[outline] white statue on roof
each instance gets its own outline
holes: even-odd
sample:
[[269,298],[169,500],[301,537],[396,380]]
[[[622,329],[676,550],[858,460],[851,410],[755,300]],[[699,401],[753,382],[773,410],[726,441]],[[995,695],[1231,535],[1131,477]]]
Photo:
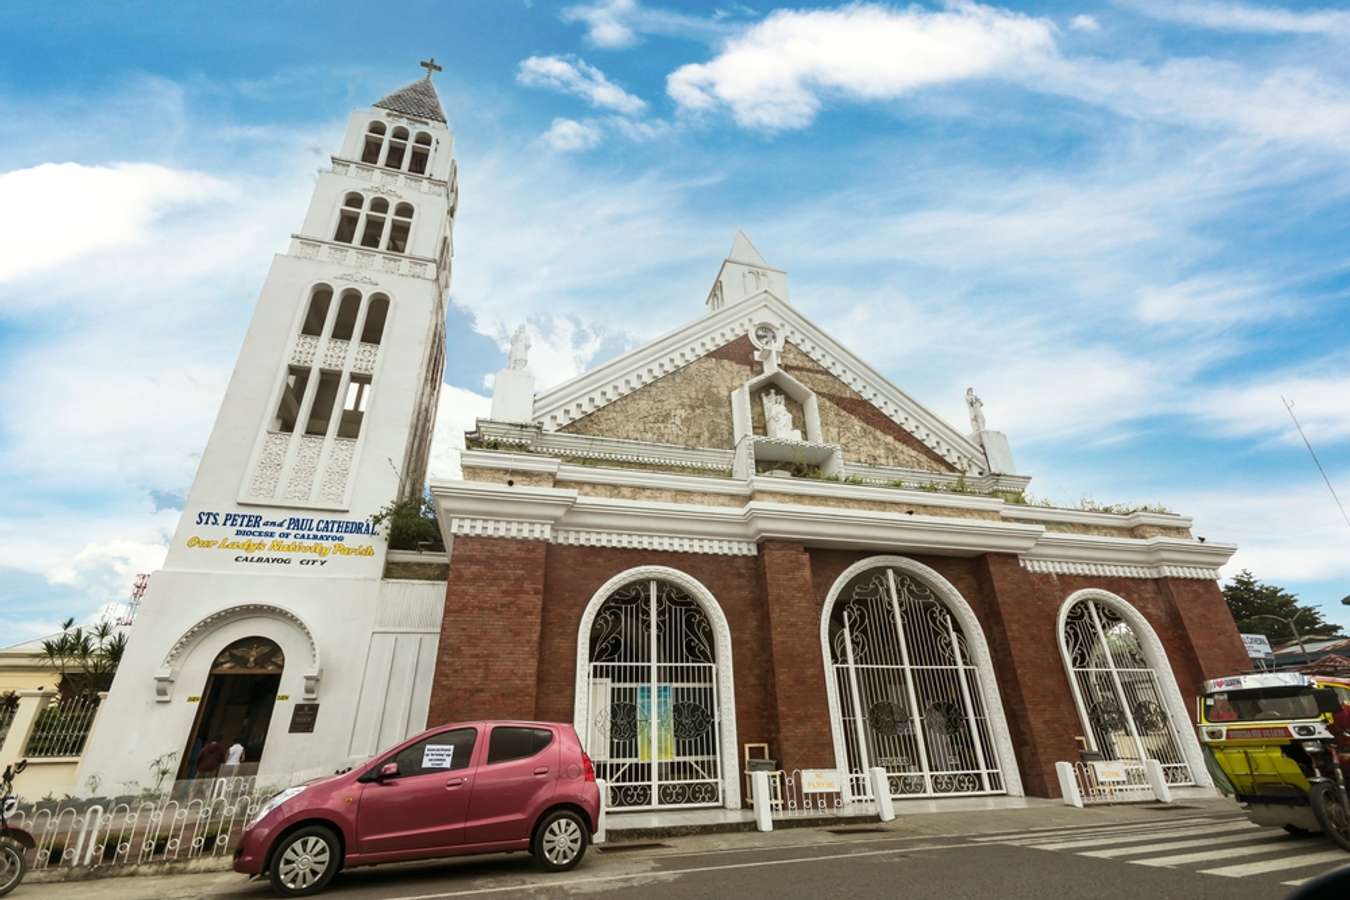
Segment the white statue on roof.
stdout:
[[794,428],[791,413],[787,408],[784,395],[775,390],[769,390],[762,395],[767,435],[772,438],[801,441],[803,436],[800,430]]
[[531,346],[526,326],[522,323],[514,332],[511,342],[508,358],[508,368],[512,370],[525,370],[528,365],[528,352]]
[[983,411],[983,403],[975,393],[972,386],[967,388],[966,395],[966,402],[969,412],[971,425],[973,433],[978,434],[986,430],[986,423]]

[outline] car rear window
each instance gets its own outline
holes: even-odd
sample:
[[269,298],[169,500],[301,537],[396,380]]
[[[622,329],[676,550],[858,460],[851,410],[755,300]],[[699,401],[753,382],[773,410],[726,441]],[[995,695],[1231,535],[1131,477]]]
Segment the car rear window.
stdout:
[[514,726],[500,726],[492,730],[489,743],[487,763],[490,764],[531,757],[543,750],[552,742],[553,732],[548,729]]

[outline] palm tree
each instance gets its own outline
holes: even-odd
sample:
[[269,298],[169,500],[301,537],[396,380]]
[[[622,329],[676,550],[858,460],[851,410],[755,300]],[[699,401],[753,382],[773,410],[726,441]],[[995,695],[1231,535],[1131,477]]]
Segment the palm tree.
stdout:
[[105,619],[87,629],[82,626],[75,626],[73,617],[62,622],[62,631],[58,636],[40,642],[45,663],[61,675],[59,688],[63,694],[80,695],[108,689],[125,650],[127,639],[126,634],[110,621]]

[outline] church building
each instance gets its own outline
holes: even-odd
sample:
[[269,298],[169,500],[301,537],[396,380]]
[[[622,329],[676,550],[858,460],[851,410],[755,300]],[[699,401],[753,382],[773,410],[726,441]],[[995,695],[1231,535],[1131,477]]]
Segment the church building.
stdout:
[[466,436],[462,478],[430,482],[446,552],[393,551],[369,517],[395,498],[421,495],[441,370],[457,191],[451,136],[429,76],[352,115],[341,150],[320,178],[302,227],[271,269],[164,569],[154,576],[102,720],[84,769],[114,783],[145,779],[147,758],[173,752],[181,778],[204,739],[242,740],[260,779],[346,766],[429,724],[496,717],[573,722],[618,811],[742,806],[747,758],[770,758],[778,768],[835,770],[845,792],[867,795],[866,770],[885,767],[894,797],[1058,796],[1053,764],[1088,750],[1133,766],[1155,758],[1172,785],[1211,787],[1191,718],[1200,681],[1247,668],[1247,657],[1216,581],[1234,546],[1193,536],[1190,518],[1165,512],[1112,513],[1029,505],[1008,437],[987,426],[980,398],[968,390],[969,427],[944,421],[823,331],[791,303],[788,277],[738,232],[705,298],[690,298],[690,324],[559,385],[537,392],[523,326],[495,383],[491,415]]

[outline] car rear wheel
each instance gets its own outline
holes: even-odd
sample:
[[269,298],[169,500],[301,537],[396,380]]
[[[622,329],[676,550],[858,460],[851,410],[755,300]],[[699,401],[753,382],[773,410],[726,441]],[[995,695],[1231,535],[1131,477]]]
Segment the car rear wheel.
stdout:
[[278,895],[287,897],[312,895],[322,890],[336,874],[340,864],[340,852],[338,840],[330,829],[320,826],[308,826],[284,837],[273,854],[270,869],[270,879],[273,889]]
[[583,858],[589,843],[589,829],[582,817],[576,812],[569,810],[558,810],[546,815],[537,828],[531,848],[536,866],[546,871],[559,872],[573,869]]

